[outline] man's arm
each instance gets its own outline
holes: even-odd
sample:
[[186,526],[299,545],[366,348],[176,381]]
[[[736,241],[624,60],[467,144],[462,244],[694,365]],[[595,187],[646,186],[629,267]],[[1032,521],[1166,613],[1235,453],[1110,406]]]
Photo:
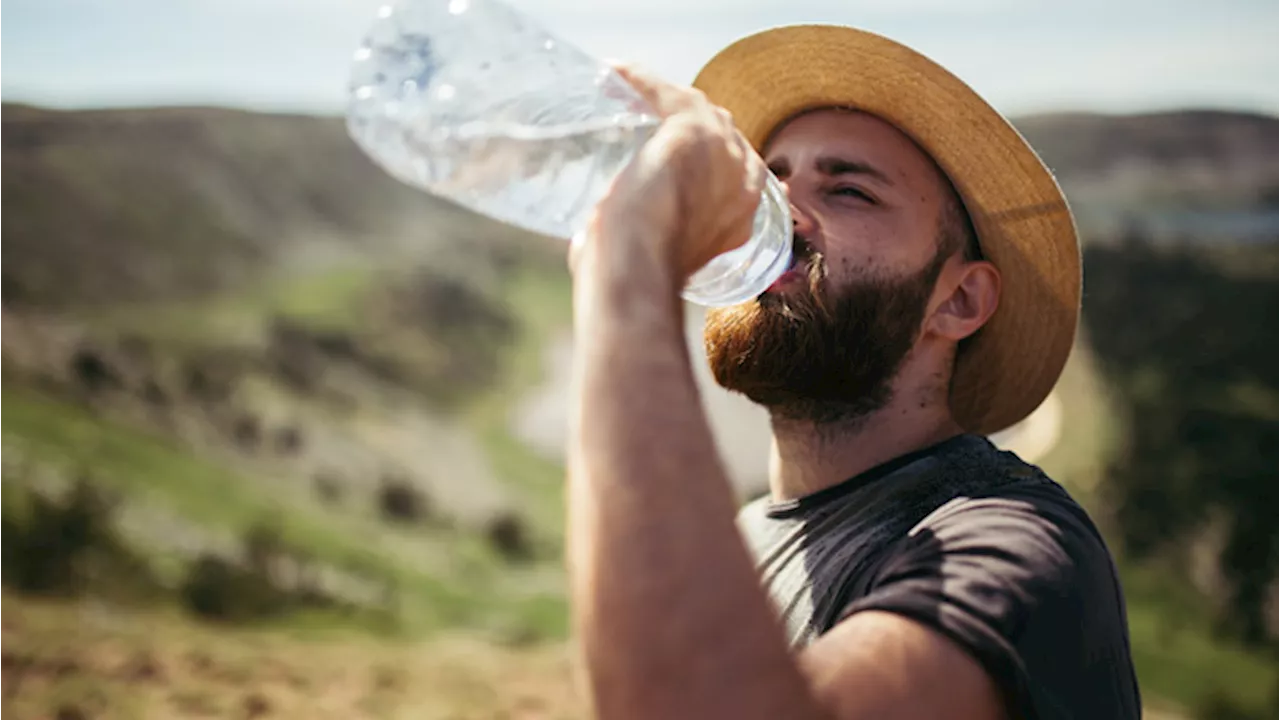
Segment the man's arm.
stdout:
[[[682,333],[682,307],[669,281],[638,257],[627,263],[608,250],[590,250],[578,258],[576,295],[578,409],[571,447],[569,491],[569,563],[575,632],[582,643],[597,716],[603,720],[627,718],[817,718],[819,713],[793,660],[734,525],[735,502],[703,415]],[[620,281],[597,280],[611,261],[626,266]],[[632,239],[599,237],[600,244],[627,245]]]
[[960,720],[994,720],[1007,717],[1001,693],[984,668],[958,645],[922,624],[893,613],[870,611],[855,614],[835,626],[799,656],[812,693],[831,718],[838,720],[932,718]]
[[601,720],[711,718],[1000,717],[991,682],[976,662],[945,639],[908,620],[887,614],[855,615],[814,646],[801,661],[791,654],[734,524],[735,502],[701,407],[684,337],[678,289],[689,270],[743,237],[759,194],[758,182],[745,182],[747,157],[736,156],[723,118],[698,105],[700,96],[630,76],[632,80],[669,119],[603,203],[592,233],[575,254],[576,382],[569,459],[569,567],[574,629],[583,649],[593,706]]

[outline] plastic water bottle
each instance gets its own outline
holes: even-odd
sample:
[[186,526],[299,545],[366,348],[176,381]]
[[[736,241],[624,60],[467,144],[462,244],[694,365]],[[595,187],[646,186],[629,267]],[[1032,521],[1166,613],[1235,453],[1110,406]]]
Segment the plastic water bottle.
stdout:
[[[353,62],[347,129],[362,149],[396,178],[490,217],[546,235],[569,238],[583,230],[594,206],[659,125],[660,119],[612,68],[542,29],[534,22],[498,0],[394,0],[382,6]],[[791,258],[791,218],[784,190],[771,174],[755,218],[752,238],[745,245],[715,258],[691,277],[682,295],[692,302],[712,306],[735,304],[759,295],[786,270]]]

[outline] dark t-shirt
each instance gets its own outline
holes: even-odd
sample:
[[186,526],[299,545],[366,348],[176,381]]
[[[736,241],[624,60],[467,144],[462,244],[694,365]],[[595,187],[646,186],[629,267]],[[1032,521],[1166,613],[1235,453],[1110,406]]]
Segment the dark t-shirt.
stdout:
[[803,648],[847,616],[863,610],[887,611],[909,617],[951,638],[980,662],[1005,694],[1012,717],[1034,718],[1139,719],[1141,702],[1130,656],[1124,602],[1114,564],[1093,522],[1062,488],[1037,469],[978,436],[962,435],[923,451],[904,456],[830,488],[788,503],[771,504],[766,496],[747,505],[739,514],[739,525],[758,564],[762,580],[786,626],[792,648]]

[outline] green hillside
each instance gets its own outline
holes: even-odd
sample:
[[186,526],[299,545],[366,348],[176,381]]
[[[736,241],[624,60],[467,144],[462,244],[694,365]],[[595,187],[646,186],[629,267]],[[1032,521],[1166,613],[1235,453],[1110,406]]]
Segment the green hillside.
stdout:
[[[253,540],[269,534],[282,561],[331,578],[339,589],[318,608],[355,606],[370,619],[408,633],[465,627],[521,638],[560,637],[564,620],[558,574],[559,511],[541,493],[559,471],[508,439],[503,399],[528,382],[545,331],[568,314],[562,246],[473,217],[389,179],[360,155],[334,119],[259,115],[216,109],[129,110],[73,113],[4,107],[4,430],[6,535],[27,533],[39,544],[44,505],[56,504],[81,481],[120,498],[111,520],[142,560],[162,596],[189,582],[205,560],[245,566]],[[170,547],[164,532],[174,527],[182,537]]]

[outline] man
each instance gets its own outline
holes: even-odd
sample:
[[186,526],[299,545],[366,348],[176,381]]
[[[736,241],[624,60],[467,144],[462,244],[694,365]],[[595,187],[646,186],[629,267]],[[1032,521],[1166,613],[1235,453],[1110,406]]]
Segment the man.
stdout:
[[[621,70],[666,121],[601,203],[584,240],[573,250],[577,383],[570,445],[569,556],[573,617],[595,713],[602,719],[765,718],[1139,718],[1120,585],[1106,548],[1086,514],[1050,479],[980,437],[1020,421],[1043,400],[1062,369],[1074,335],[1080,298],[1079,253],[1070,213],[1054,180],[1016,132],[966,86],[929,60],[889,40],[845,27],[807,26],[777,29],[744,39],[713,58],[690,91]],[[680,288],[693,269],[746,239],[766,173],[760,155],[786,187],[794,214],[795,266],[758,299],[707,315],[706,350],[718,381],[769,408],[774,436],[769,495],[739,513],[700,404],[683,336]]]

